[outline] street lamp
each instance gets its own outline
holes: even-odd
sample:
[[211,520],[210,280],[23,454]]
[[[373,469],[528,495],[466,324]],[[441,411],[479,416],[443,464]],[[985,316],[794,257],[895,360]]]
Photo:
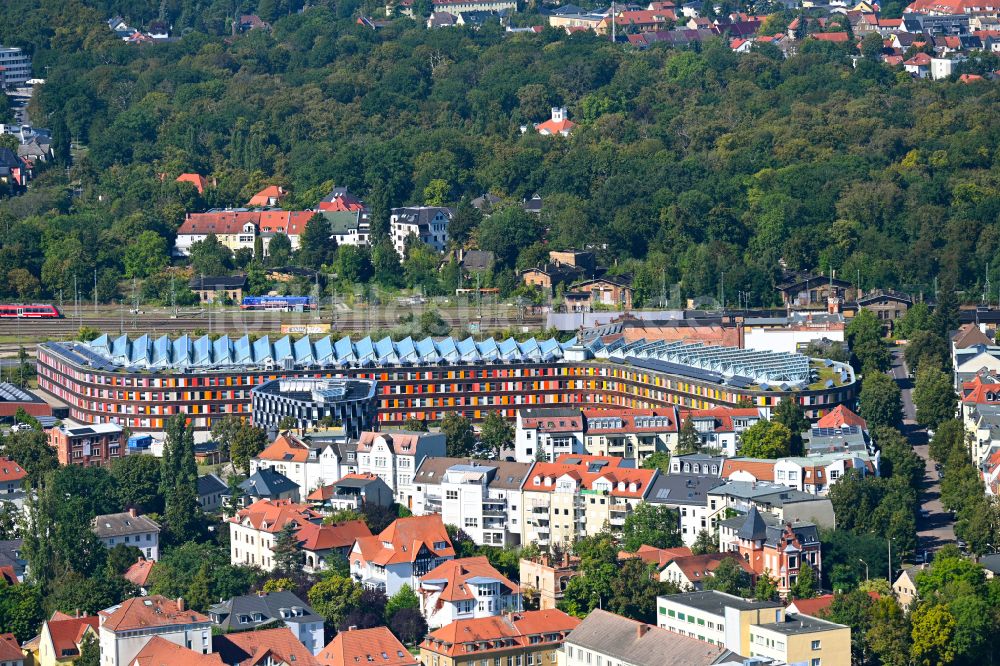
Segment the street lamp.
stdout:
[[865,565],[866,573],[866,581],[870,581],[869,574],[869,567],[868,565],[863,559],[859,558],[859,562],[860,562]]

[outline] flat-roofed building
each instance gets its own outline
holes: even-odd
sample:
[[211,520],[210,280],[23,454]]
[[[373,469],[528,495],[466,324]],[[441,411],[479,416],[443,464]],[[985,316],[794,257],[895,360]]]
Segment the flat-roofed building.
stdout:
[[268,381],[252,389],[251,404],[254,426],[275,432],[284,420],[290,418],[295,421],[295,429],[302,431],[314,428],[324,421],[340,422],[349,436],[357,439],[363,431],[372,429],[375,425],[377,404],[376,396],[377,382],[363,379],[321,379],[293,378]]
[[811,666],[851,666],[851,631],[850,627],[807,615],[789,613],[780,621],[752,626],[750,632],[749,656],[767,658],[788,664],[805,664]]
[[750,600],[717,591],[698,591],[657,597],[657,626],[669,631],[731,650],[740,654],[749,654],[751,641],[750,636],[753,625],[781,621],[784,616],[783,605],[777,602]]

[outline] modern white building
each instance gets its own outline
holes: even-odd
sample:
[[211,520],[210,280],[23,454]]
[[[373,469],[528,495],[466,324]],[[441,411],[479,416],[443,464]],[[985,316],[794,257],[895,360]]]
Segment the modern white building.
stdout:
[[718,518],[722,513],[721,502],[709,503],[708,492],[725,482],[718,477],[710,475],[673,473],[668,475],[658,474],[647,497],[647,502],[660,506],[665,506],[675,510],[679,515],[681,537],[685,546],[692,546],[703,529],[714,536],[715,526]]
[[581,410],[574,408],[527,408],[518,411],[516,420],[515,443],[515,461],[529,463],[538,460],[552,462],[562,454],[586,454],[584,443],[584,418]]
[[381,478],[392,491],[400,503],[405,503],[405,490],[411,483],[416,470],[427,456],[446,456],[446,436],[442,433],[392,431],[390,432],[363,432],[357,442],[357,472],[363,474],[373,474]]
[[129,598],[120,604],[98,612],[99,626],[98,631],[102,666],[130,666],[136,656],[153,637],[158,637],[201,654],[208,654],[213,651],[211,618],[185,607],[184,599],[171,600],[159,595]]
[[741,435],[745,430],[759,421],[767,419],[770,411],[766,408],[740,408],[719,407],[705,410],[686,410],[681,412],[681,423],[691,420],[703,447],[716,450],[727,456],[737,456]]
[[522,609],[522,601],[519,586],[508,579],[493,567],[485,556],[449,560],[437,566],[422,577],[417,591],[421,600],[421,610],[431,630],[460,620],[498,616],[503,613]]
[[23,86],[32,76],[31,72],[32,64],[31,57],[18,47],[6,47],[0,46],[0,66],[2,70],[0,79],[8,89],[12,89]]
[[404,257],[407,239],[411,236],[415,237],[417,241],[428,245],[438,252],[442,252],[446,249],[448,240],[448,224],[452,216],[452,211],[444,207],[433,207],[424,206],[392,209],[390,219],[390,233],[393,245],[400,257]]
[[457,525],[478,545],[510,546],[520,543],[521,525],[520,488],[531,467],[531,463],[468,460],[460,458],[426,457],[420,465],[409,488],[404,490],[406,501],[416,515],[440,514],[445,524]]

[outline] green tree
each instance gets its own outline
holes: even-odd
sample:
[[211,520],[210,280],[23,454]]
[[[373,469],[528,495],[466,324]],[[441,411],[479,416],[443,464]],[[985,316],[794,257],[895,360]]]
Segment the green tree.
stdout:
[[740,455],[746,457],[773,459],[790,455],[792,433],[784,424],[773,421],[761,420],[746,429],[741,436]]
[[496,459],[500,459],[503,449],[512,447],[514,439],[514,426],[498,412],[489,412],[483,420],[480,426],[480,439],[484,447],[496,454]]
[[712,576],[703,581],[704,588],[744,597],[750,596],[751,578],[748,572],[732,557],[723,559],[716,568]]
[[529,247],[540,238],[539,222],[519,206],[508,206],[494,212],[480,223],[476,235],[479,249],[493,252],[496,261],[501,267],[514,268],[518,255],[522,248]]
[[414,418],[408,418],[403,424],[403,430],[414,432],[428,432],[428,427],[425,420]]
[[669,474],[670,455],[669,451],[657,451],[645,458],[641,464],[641,468],[646,469],[658,469],[663,474]]
[[930,364],[942,370],[950,368],[951,364],[949,347],[947,341],[930,331],[916,331],[909,339],[904,351],[904,355],[907,366],[914,372],[918,374],[923,364]]
[[782,424],[791,432],[790,449],[792,455],[802,455],[803,449],[802,433],[810,429],[810,423],[805,417],[802,409],[797,400],[793,399],[782,399],[771,418],[774,422]]
[[144,513],[150,512],[161,513],[163,509],[162,498],[159,493],[161,468],[159,460],[152,456],[140,455],[131,455],[113,460],[109,468],[111,476],[115,484],[115,494],[120,505],[124,507],[134,507]]
[[291,261],[292,246],[289,237],[283,233],[274,233],[267,246],[268,264],[275,267],[283,267],[289,265]]
[[298,260],[304,266],[315,269],[320,269],[323,265],[332,264],[337,252],[337,243],[331,232],[330,224],[322,214],[316,212],[307,222],[300,239],[300,247],[298,251]]
[[82,642],[80,648],[80,656],[73,662],[75,666],[100,666],[101,662],[100,657],[100,647],[97,639],[94,633],[87,633]]
[[261,429],[243,422],[233,437],[230,447],[230,455],[233,465],[245,475],[250,475],[250,461],[266,448],[268,441],[266,433]]
[[955,658],[953,639],[956,627],[956,620],[945,605],[919,604],[911,614],[911,658],[913,662],[922,666],[945,666],[953,662]]
[[13,633],[20,642],[27,641],[37,635],[41,624],[45,618],[42,603],[43,598],[40,586],[30,583],[11,585],[0,579],[0,632]]
[[718,552],[718,539],[716,534],[714,534],[707,529],[701,529],[698,533],[695,541],[691,547],[693,554],[697,555]]
[[448,457],[465,457],[472,456],[475,451],[475,435],[470,421],[457,413],[448,412],[440,423],[440,431],[446,435],[446,448]]
[[321,579],[308,590],[308,600],[313,609],[332,625],[337,626],[350,610],[358,605],[362,597],[363,589],[359,583],[354,582],[351,578],[337,575],[330,575]]
[[911,652],[911,637],[909,624],[897,601],[889,595],[885,595],[873,602],[869,614],[869,626],[865,639],[871,651],[884,666],[910,666],[909,656]]
[[452,216],[448,223],[448,235],[451,240],[458,245],[462,245],[478,227],[483,218],[482,212],[471,205],[471,203],[468,197],[463,197],[455,208]]
[[790,587],[790,592],[793,598],[798,599],[811,598],[815,596],[819,583],[815,573],[811,566],[806,562],[802,562],[800,568],[799,573],[795,581]]
[[126,247],[124,259],[125,267],[125,276],[131,278],[145,278],[160,272],[168,265],[169,257],[166,241],[161,235],[154,231],[143,231],[135,240]]
[[956,450],[960,452],[966,452],[966,442],[967,434],[962,421],[955,419],[950,419],[938,424],[929,446],[929,454],[932,459],[942,464],[948,461]]
[[289,578],[271,578],[264,582],[262,589],[264,593],[287,591],[294,591],[296,587],[295,582]]
[[753,595],[755,599],[762,601],[772,601],[778,599],[778,588],[777,581],[771,576],[769,571],[765,571],[762,575],[759,576],[754,587]]
[[942,282],[941,286],[938,292],[938,300],[931,317],[930,329],[943,339],[949,340],[952,332],[958,329],[959,323],[959,304],[954,283],[946,280]]
[[279,422],[278,427],[278,431],[286,431],[295,430],[298,425],[298,420],[293,416],[284,416]]
[[275,537],[272,549],[275,567],[273,573],[279,577],[290,577],[301,571],[302,558],[297,535],[297,526],[293,521],[284,525]]
[[203,563],[193,578],[185,596],[185,600],[190,608],[202,611],[206,611],[213,602],[211,595],[212,580],[208,563]]
[[652,546],[658,548],[670,548],[682,545],[679,529],[680,518],[677,511],[662,505],[656,505],[644,502],[637,505],[634,510],[626,516],[622,532],[622,545],[627,550],[633,552],[643,545]]
[[876,32],[870,32],[862,39],[861,46],[861,53],[863,58],[876,62],[880,62],[883,54],[884,45],[881,35]]
[[448,182],[442,179],[432,179],[423,190],[424,205],[429,206],[444,206],[449,196],[450,188]]
[[165,509],[164,517],[167,531],[174,543],[181,543],[191,540],[198,534],[200,527],[200,510],[198,504],[197,481],[197,468],[194,455],[193,427],[189,426],[185,415],[179,414],[168,420],[160,473],[160,487]]
[[20,143],[20,141],[16,135],[5,133],[0,135],[0,148],[6,148],[16,153]]
[[210,233],[203,240],[193,243],[190,249],[190,257],[191,265],[196,275],[209,276],[218,276],[227,275],[233,265],[233,259],[231,250],[222,244],[215,235]]
[[371,258],[375,281],[384,287],[391,288],[400,286],[402,274],[399,255],[396,251],[390,239],[385,237],[375,243],[371,253]]
[[691,418],[686,418],[683,423],[678,438],[678,443],[676,451],[677,455],[685,455],[700,452],[702,445],[701,440]]
[[880,371],[887,369],[888,365],[888,358],[882,338],[882,326],[876,315],[866,308],[862,308],[849,322],[845,331],[848,342],[858,362],[857,368],[874,368]]
[[925,302],[918,302],[909,308],[897,325],[897,332],[901,338],[907,339],[912,338],[919,332],[930,332],[931,326],[931,311]]
[[25,481],[31,488],[37,488],[46,473],[58,467],[58,459],[55,451],[47,442],[44,432],[32,430],[33,431],[21,431],[9,434],[2,439],[3,451],[4,455],[20,464],[26,473]]
[[31,426],[31,428],[37,431],[42,431],[43,429],[39,420],[30,414],[22,407],[18,407],[14,416],[14,421],[17,423]]
[[879,426],[897,427],[901,423],[902,409],[901,394],[898,384],[888,375],[881,372],[866,374],[862,382],[862,388],[859,396],[860,406],[860,414],[872,429]]
[[952,387],[952,377],[933,365],[923,363],[917,373],[915,385],[913,392],[913,399],[916,409],[916,418],[919,425],[935,430],[941,422],[954,418],[958,399]]
[[396,614],[398,612],[405,609],[420,610],[420,599],[409,585],[404,584],[393,596],[389,598],[385,608],[385,620],[388,624]]

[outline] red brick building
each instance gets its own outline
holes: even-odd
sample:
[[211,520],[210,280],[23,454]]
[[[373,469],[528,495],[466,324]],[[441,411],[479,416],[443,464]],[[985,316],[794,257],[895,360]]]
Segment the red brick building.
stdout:
[[62,426],[49,429],[49,443],[56,451],[60,465],[75,464],[85,466],[104,465],[127,454],[127,448],[123,439],[123,427],[113,424],[94,424],[84,425],[67,421]]

